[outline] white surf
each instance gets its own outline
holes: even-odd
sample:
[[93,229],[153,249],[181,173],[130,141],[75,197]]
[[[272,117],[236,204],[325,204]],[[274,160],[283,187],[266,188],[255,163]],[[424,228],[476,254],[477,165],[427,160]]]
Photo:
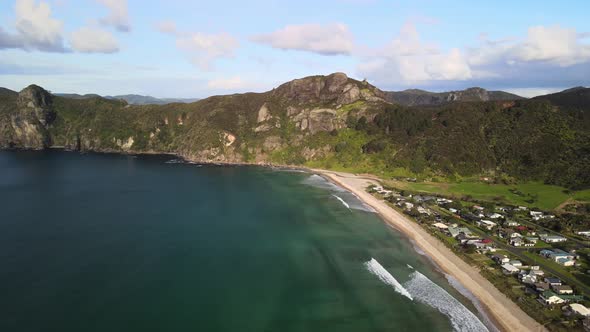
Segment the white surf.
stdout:
[[411,294],[391,275],[378,261],[373,258],[371,260],[364,263],[366,267],[370,272],[376,276],[383,282],[394,287],[395,291],[400,294],[412,300],[414,299]]

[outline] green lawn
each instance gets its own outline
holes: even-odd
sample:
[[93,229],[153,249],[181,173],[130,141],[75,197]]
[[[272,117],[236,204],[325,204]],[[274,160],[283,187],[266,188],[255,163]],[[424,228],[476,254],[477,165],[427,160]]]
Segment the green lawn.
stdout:
[[459,197],[470,196],[475,199],[490,201],[500,201],[514,205],[520,205],[548,210],[554,209],[569,198],[573,198],[582,201],[590,201],[590,190],[586,190],[570,194],[564,192],[565,188],[553,185],[548,185],[535,182],[512,185],[490,184],[479,182],[437,183],[432,182],[428,183],[416,183],[400,181],[390,181],[390,184],[401,189],[430,193],[436,193],[444,195]]

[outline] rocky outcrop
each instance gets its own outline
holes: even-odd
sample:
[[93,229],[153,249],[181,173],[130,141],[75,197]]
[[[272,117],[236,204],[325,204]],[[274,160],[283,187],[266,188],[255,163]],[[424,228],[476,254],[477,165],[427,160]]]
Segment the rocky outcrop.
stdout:
[[37,149],[48,148],[51,144],[51,138],[48,132],[49,127],[55,118],[55,113],[52,106],[52,98],[51,94],[39,86],[31,85],[21,91],[18,95],[16,105],[16,110],[10,117],[12,129],[14,130],[13,145],[19,147]]
[[274,91],[274,95],[299,104],[309,104],[316,103],[340,105],[352,103],[361,99],[371,100],[372,101],[383,100],[385,94],[378,89],[364,81],[362,82],[348,78],[346,74],[342,73],[336,73],[326,76],[313,76],[291,81],[280,86]]

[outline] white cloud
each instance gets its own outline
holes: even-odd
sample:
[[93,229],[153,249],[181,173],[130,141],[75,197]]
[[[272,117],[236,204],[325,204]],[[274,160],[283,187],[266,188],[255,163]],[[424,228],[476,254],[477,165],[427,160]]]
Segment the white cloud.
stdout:
[[432,43],[423,42],[413,23],[406,23],[402,28],[398,36],[383,48],[367,53],[364,61],[359,64],[358,69],[362,76],[367,76],[382,84],[410,84],[434,81],[465,80],[472,78],[472,72],[466,58],[460,50],[455,48],[445,53]]
[[238,40],[226,33],[208,34],[197,32],[178,38],[176,43],[178,48],[187,52],[190,57],[192,62],[205,70],[210,70],[213,62],[218,59],[223,58],[230,58],[234,57],[234,52],[239,46]]
[[17,0],[15,6],[15,25],[16,33],[8,33],[0,29],[0,48],[21,48],[27,50],[37,50],[51,52],[66,52],[63,44],[62,31],[63,23],[60,21],[51,17],[51,9],[48,3],[43,1],[38,2],[34,0]]
[[113,27],[119,31],[123,32],[127,32],[131,30],[131,26],[129,21],[127,0],[97,0],[98,2],[107,7],[109,11],[109,15],[101,19],[100,22],[104,25]]
[[579,43],[580,37],[574,29],[563,28],[557,25],[552,27],[537,26],[529,28],[527,38],[523,43],[516,46],[514,50],[514,55],[518,60],[525,61],[544,61],[553,63],[562,66],[568,66],[579,63],[585,62],[590,60],[590,45]]
[[346,25],[338,23],[324,25],[316,24],[288,25],[281,29],[271,33],[254,36],[250,39],[255,42],[270,45],[271,47],[286,50],[295,50],[306,51],[326,55],[349,55],[353,50],[354,45],[352,34]]
[[114,53],[119,51],[119,46],[117,41],[113,35],[110,32],[94,28],[84,27],[71,34],[70,43],[73,49],[79,52],[88,53]]

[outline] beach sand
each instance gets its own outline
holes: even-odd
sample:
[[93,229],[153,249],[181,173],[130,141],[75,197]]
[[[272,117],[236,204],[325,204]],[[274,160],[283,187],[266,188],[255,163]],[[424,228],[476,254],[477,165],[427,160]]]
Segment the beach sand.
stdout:
[[466,263],[456,255],[439,240],[434,237],[420,226],[372,195],[366,192],[366,188],[371,184],[380,184],[373,177],[321,170],[312,170],[322,175],[336,184],[354,193],[366,204],[374,208],[380,215],[384,221],[409,237],[446,273],[452,276],[476,297],[485,308],[488,314],[492,316],[498,328],[505,331],[547,331],[544,327],[529,316],[507,297],[498,290],[473,267]]

